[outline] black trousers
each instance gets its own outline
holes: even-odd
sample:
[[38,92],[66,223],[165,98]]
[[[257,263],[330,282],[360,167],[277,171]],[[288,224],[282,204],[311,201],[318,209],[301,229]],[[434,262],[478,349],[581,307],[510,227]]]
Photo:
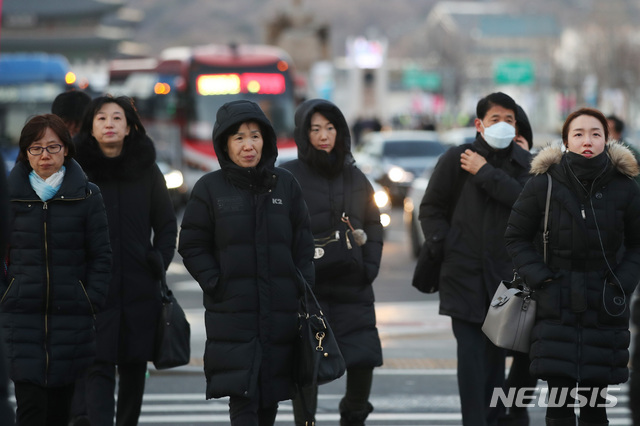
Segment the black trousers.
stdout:
[[490,407],[491,398],[495,389],[502,389],[505,378],[505,350],[494,346],[481,330],[482,324],[470,322],[452,318],[453,332],[457,342],[457,375],[463,424],[465,426],[489,426],[497,425],[498,418],[504,411],[504,406]]
[[[366,417],[369,411],[369,398],[372,385],[373,373],[373,368],[359,368],[353,367],[346,370],[346,387],[345,394],[341,402],[341,414],[352,413],[362,413],[362,417]],[[302,389],[303,395],[297,395],[292,401],[295,425],[298,426],[304,426],[306,422],[315,422],[315,417],[317,406],[318,386],[311,386]],[[311,417],[307,419],[303,403],[307,404],[308,410],[311,411]]]
[[278,407],[277,403],[272,405],[264,406],[261,403],[259,394],[251,397],[230,397],[229,402],[229,409],[231,426],[273,426],[277,415]]
[[[592,385],[585,383],[576,383],[574,380],[565,378],[550,378],[547,380],[549,393],[548,399],[549,404],[546,411],[546,417],[550,419],[565,419],[574,417],[574,407],[570,405],[577,403],[574,398],[567,397],[563,399],[563,388],[565,393],[570,395],[571,390],[578,386],[581,390],[577,392],[589,403],[580,408],[580,418],[582,422],[589,424],[603,424],[607,422],[606,408],[601,405],[606,405],[606,399],[602,397],[602,393],[608,386],[602,386]],[[591,400],[595,392],[598,396],[595,400]],[[596,404],[591,405],[592,401]]]
[[18,426],[67,426],[69,421],[70,409],[73,392],[74,383],[60,387],[45,387],[26,382],[14,382],[14,391],[17,405],[16,418]]
[[145,385],[147,366],[146,362],[123,364],[117,365],[118,385],[118,391],[117,412],[115,408],[114,396],[116,384],[116,365],[104,362],[95,362],[88,371],[86,378],[86,402],[87,414],[92,426],[113,426],[114,411],[116,411],[116,426],[137,426],[141,408]]

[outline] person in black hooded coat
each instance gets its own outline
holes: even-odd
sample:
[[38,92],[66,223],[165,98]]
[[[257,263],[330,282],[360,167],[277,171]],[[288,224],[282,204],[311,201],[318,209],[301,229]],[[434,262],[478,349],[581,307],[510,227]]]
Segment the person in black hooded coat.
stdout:
[[[640,278],[640,189],[631,178],[638,174],[638,164],[630,151],[621,144],[610,142],[606,119],[598,110],[583,108],[569,115],[563,127],[562,137],[566,150],[563,154],[559,146],[548,146],[533,159],[531,170],[535,176],[529,181],[513,207],[505,235],[508,251],[519,274],[534,291],[533,297],[537,302],[536,320],[532,331],[530,354],[532,375],[548,382],[550,395],[560,388],[574,389],[577,383],[589,404],[580,407],[579,425],[607,425],[605,396],[607,385],[625,382],[628,378],[629,342],[629,307],[631,296]],[[547,409],[547,425],[575,425],[573,398],[556,397]],[[548,223],[548,260],[544,263],[541,239],[549,176],[553,178]]]
[[99,186],[105,200],[113,255],[113,267],[106,307],[97,317],[97,358],[87,377],[87,412],[93,426],[112,425],[114,413],[114,391],[117,364],[119,380],[116,425],[137,424],[144,391],[147,362],[153,359],[155,332],[161,308],[160,279],[174,256],[177,236],[177,222],[163,175],[155,163],[156,155],[153,143],[146,133],[131,98],[106,96],[96,97],[88,106],[79,133],[76,138],[78,160],[91,180]]
[[276,133],[260,107],[255,102],[240,100],[227,103],[218,110],[213,131],[213,143],[221,169],[205,175],[195,185],[185,210],[180,233],[179,252],[187,269],[200,285],[204,294],[205,320],[207,339],[204,357],[207,399],[230,396],[229,408],[232,425],[273,425],[280,400],[290,399],[294,392],[293,372],[295,343],[298,338],[298,308],[304,280],[313,285],[313,242],[307,209],[299,185],[289,172],[274,166],[277,156]]
[[[314,291],[332,327],[347,366],[347,387],[345,396],[340,403],[341,425],[362,425],[373,408],[368,400],[372,382],[373,368],[382,365],[382,352],[375,318],[373,282],[379,272],[383,242],[383,234],[379,210],[373,199],[373,189],[366,176],[355,166],[351,151],[351,140],[348,126],[342,113],[337,106],[327,100],[311,99],[301,104],[296,111],[294,136],[298,149],[298,159],[286,163],[281,166],[291,171],[300,183],[308,206],[314,236],[336,228],[345,210],[354,229],[363,229],[367,236],[365,245],[352,244],[353,255],[357,262],[351,270],[336,276],[332,267],[329,271],[316,268],[316,283]],[[311,401],[314,415],[317,396],[317,387],[304,391],[304,398],[296,398],[293,405],[297,424],[316,421],[312,418],[304,418],[301,399]]]

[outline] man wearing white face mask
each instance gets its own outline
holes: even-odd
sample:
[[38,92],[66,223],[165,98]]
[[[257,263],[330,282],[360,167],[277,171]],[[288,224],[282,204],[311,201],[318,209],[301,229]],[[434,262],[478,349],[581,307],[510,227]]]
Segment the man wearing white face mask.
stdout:
[[450,316],[457,343],[458,379],[463,425],[497,425],[499,415],[504,411],[504,407],[489,407],[494,389],[501,389],[504,381],[505,353],[490,342],[481,329],[491,299],[500,281],[512,277],[513,265],[506,251],[504,235],[511,208],[529,177],[530,154],[512,142],[516,134],[516,102],[506,94],[497,91],[485,97],[477,103],[475,125],[478,133],[475,142],[450,148],[440,159],[431,176],[421,204],[419,216],[430,257],[440,262],[439,288],[440,296],[440,314]]

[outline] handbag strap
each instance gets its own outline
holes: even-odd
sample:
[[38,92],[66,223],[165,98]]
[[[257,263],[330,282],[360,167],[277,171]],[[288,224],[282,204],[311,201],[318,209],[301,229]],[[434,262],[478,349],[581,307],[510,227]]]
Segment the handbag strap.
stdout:
[[548,184],[546,197],[545,214],[544,220],[543,243],[543,254],[544,262],[547,263],[549,235],[548,226],[548,221],[550,202],[552,186],[552,180],[551,176],[547,173],[548,180]]
[[[342,215],[350,216],[347,210],[347,201],[348,191],[351,186],[352,177],[351,170],[351,165],[349,165],[344,168],[343,175],[343,208]],[[349,212],[351,209],[351,203],[349,203]]]

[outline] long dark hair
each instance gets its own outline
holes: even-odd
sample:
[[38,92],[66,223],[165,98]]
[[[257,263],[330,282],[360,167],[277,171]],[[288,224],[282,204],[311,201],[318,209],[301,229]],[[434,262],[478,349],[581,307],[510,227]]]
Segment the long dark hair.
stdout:
[[125,146],[128,139],[140,140],[146,136],[146,131],[142,123],[139,115],[135,107],[132,99],[126,96],[114,97],[108,94],[93,99],[86,108],[79,134],[83,136],[91,136],[93,128],[93,121],[95,116],[102,106],[108,103],[114,103],[120,106],[124,111],[127,124],[130,129],[129,134],[124,139]]
[[32,117],[24,126],[21,132],[19,140],[19,153],[15,162],[21,162],[28,163],[27,149],[33,142],[42,138],[48,128],[54,132],[67,150],[67,158],[73,158],[75,154],[75,146],[72,141],[71,136],[67,127],[62,119],[56,115],[52,114],[43,114]]

